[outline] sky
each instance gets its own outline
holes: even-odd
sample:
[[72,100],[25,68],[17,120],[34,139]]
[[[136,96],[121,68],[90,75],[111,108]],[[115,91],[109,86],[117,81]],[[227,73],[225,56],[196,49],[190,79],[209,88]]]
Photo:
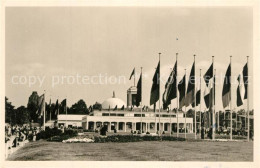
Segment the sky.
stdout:
[[[34,90],[40,95],[46,92],[46,102],[50,99],[54,102],[66,98],[69,106],[82,98],[88,106],[93,104],[97,101],[101,103],[112,96],[114,90],[116,96],[126,102],[128,89],[135,82],[129,78],[134,66],[136,70],[136,84],[139,77],[141,67],[143,67],[143,105],[149,105],[152,78],[159,60],[158,53],[161,52],[161,97],[164,90],[164,85],[176,60],[176,53],[178,53],[178,81],[182,78],[185,71],[188,76],[196,54],[196,74],[199,82],[200,70],[203,76],[211,64],[213,55],[216,72],[216,110],[223,110],[222,97],[223,79],[232,54],[232,82],[232,108],[241,109],[247,106],[236,107],[236,91],[237,85],[236,80],[237,76],[241,71],[247,60],[246,56],[249,56],[249,76],[253,76],[253,57],[253,10],[249,7],[6,7],[5,51],[6,55],[5,72],[6,95],[15,106],[27,105],[28,98]],[[74,81],[83,77],[92,78],[94,82],[83,83]],[[250,78],[249,96],[251,100],[253,96],[253,79]],[[98,77],[93,78],[93,76],[103,76],[103,82],[97,84]],[[202,93],[204,93],[205,84],[202,80]],[[176,107],[176,98],[172,102],[172,107]],[[203,100],[201,109],[205,110],[205,105]],[[108,77],[111,82],[104,83]],[[254,106],[250,101],[250,109]]]

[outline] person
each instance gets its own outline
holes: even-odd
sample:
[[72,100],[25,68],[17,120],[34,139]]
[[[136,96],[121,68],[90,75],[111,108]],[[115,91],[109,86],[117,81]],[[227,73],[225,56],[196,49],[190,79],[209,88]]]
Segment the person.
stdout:
[[211,126],[208,133],[208,136],[211,140],[212,138],[212,128]]
[[33,141],[36,141],[36,130],[33,130]]
[[204,127],[202,127],[201,132],[201,139],[204,139],[205,131]]
[[61,125],[61,129],[63,134],[65,130],[64,131],[64,127],[65,126]]
[[106,134],[107,130],[105,126],[102,125],[100,131],[100,135],[105,136],[106,136]]
[[8,136],[11,136],[12,132],[10,131],[12,131],[10,126],[8,126]]

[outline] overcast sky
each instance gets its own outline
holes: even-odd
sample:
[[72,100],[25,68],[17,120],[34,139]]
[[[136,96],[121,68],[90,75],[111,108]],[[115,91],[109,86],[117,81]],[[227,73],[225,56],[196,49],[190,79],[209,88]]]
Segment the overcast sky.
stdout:
[[[179,52],[178,63],[179,81],[184,74],[184,69],[187,68],[187,75],[189,75],[193,59],[193,55],[196,54],[196,73],[197,77],[201,68],[203,75],[209,67],[214,54],[215,58],[215,67],[218,76],[224,76],[230,60],[229,56],[232,55],[232,69],[233,81],[236,81],[236,76],[241,72],[246,60],[246,55],[253,56],[253,23],[252,8],[238,7],[206,7],[202,8],[172,7],[54,7],[7,7],[6,13],[6,95],[15,106],[26,105],[33,90],[41,94],[46,90],[46,102],[51,98],[53,102],[58,98],[63,99],[67,97],[69,106],[80,99],[84,99],[88,106],[97,101],[101,103],[106,99],[112,96],[114,90],[117,96],[126,102],[126,93],[128,88],[133,85],[133,81],[128,80],[133,68],[136,67],[136,84],[139,77],[140,69],[142,65],[144,74],[143,85],[143,105],[149,105],[150,91],[152,83],[152,77],[158,62],[158,52],[161,52],[161,70],[164,80],[161,85],[161,95],[164,90],[164,84],[176,60],[175,53]],[[83,76],[103,75],[108,77],[113,76],[125,76],[127,82],[119,84],[71,84],[65,83],[52,86],[53,77],[70,76],[78,75]],[[28,83],[24,84],[14,84],[12,80],[17,83],[21,76],[28,78],[34,76],[44,80],[41,88],[38,80],[33,86],[29,87]],[[217,84],[216,89],[216,110],[222,110],[222,84]],[[236,108],[236,90],[237,84],[233,84],[232,89],[233,108]],[[223,82],[223,77],[218,77],[217,83]],[[175,107],[176,100],[172,100],[172,107]],[[202,82],[202,94],[206,83]],[[250,87],[250,97],[252,101],[252,87]],[[249,58],[249,65],[253,63],[252,57]],[[252,66],[250,66],[249,75],[252,75]],[[203,100],[202,108],[206,107]],[[249,82],[252,83],[252,77]]]

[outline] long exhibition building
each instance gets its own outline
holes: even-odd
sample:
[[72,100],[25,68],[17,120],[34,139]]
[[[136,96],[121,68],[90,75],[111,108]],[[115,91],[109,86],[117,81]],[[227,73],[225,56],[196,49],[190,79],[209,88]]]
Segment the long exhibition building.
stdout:
[[[118,133],[119,132],[126,132],[137,131],[142,129],[145,132],[149,132],[151,133],[156,132],[156,123],[157,125],[157,131],[159,128],[166,133],[170,133],[170,129],[173,132],[177,132],[177,123],[179,123],[179,131],[182,132],[184,131],[185,123],[186,121],[187,130],[188,134],[193,132],[193,118],[187,118],[185,119],[183,111],[179,111],[178,116],[176,112],[170,111],[171,112],[164,111],[160,111],[160,117],[157,109],[155,113],[153,109],[143,108],[142,113],[140,108],[134,107],[135,101],[136,91],[136,87],[132,87],[127,90],[127,106],[124,101],[120,99],[115,97],[115,93],[111,98],[109,98],[102,103],[102,109],[98,110],[95,110],[88,115],[67,115],[63,114],[58,116],[58,121],[59,125],[64,125],[69,127],[74,126],[82,127],[87,130],[99,130],[102,125],[107,127],[109,133],[116,129]],[[158,126],[160,122],[160,127]]]

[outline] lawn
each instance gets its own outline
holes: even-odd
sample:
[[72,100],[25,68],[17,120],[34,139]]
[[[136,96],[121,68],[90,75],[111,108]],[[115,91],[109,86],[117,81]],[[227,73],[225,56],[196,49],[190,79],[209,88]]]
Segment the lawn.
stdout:
[[27,143],[25,146],[18,150],[7,159],[11,161],[43,161],[47,160],[54,161],[61,161],[65,160],[78,161],[253,161],[253,142],[224,142],[200,141],[186,141],[182,142],[178,141],[160,141],[121,143],[72,143],[50,142],[41,139],[40,141]]

